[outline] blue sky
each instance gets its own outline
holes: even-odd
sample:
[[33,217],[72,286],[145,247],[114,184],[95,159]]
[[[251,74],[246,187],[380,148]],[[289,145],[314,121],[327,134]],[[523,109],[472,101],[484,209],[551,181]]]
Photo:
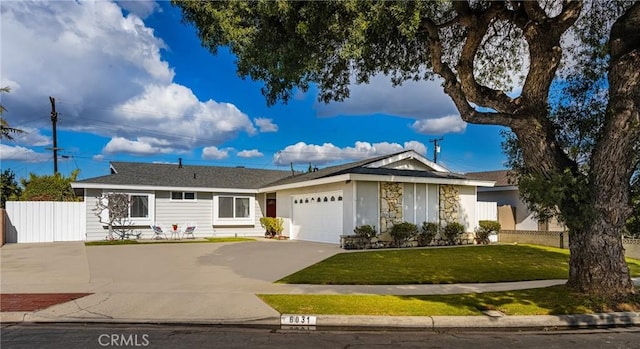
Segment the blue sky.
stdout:
[[53,171],[52,138],[49,95],[57,99],[58,125],[59,171],[66,175],[78,167],[81,179],[108,174],[110,161],[175,162],[182,157],[184,164],[251,167],[288,170],[292,162],[296,169],[306,170],[309,165],[323,167],[412,148],[433,159],[433,139],[443,137],[438,163],[458,173],[503,169],[505,160],[500,144],[499,127],[467,124],[462,121],[452,103],[437,82],[410,82],[394,89],[386,76],[375,76],[369,85],[351,85],[351,97],[344,102],[327,104],[318,102],[316,92],[298,93],[289,103],[268,107],[260,91],[262,83],[237,77],[233,56],[222,48],[215,57],[201,46],[193,28],[182,23],[180,11],[164,1],[105,2],[45,1],[2,1],[1,6],[0,86],[11,86],[11,93],[1,95],[1,103],[8,110],[3,116],[13,126],[29,132],[12,141],[3,140],[0,146],[1,168],[13,170],[20,179],[31,173],[50,175]]

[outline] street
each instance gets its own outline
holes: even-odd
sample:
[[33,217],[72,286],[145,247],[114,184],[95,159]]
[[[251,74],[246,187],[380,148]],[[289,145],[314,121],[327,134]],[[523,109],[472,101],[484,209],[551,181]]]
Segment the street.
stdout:
[[149,348],[299,348],[384,348],[388,347],[407,348],[472,348],[476,349],[515,348],[526,348],[565,349],[569,348],[592,349],[600,348],[633,349],[640,347],[640,328],[623,328],[592,330],[553,331],[537,332],[453,330],[446,331],[418,330],[409,331],[368,329],[360,331],[332,329],[318,329],[286,330],[274,328],[169,325],[81,324],[32,324],[23,323],[12,325],[2,324],[0,345],[3,349],[22,348],[132,348],[136,347]]

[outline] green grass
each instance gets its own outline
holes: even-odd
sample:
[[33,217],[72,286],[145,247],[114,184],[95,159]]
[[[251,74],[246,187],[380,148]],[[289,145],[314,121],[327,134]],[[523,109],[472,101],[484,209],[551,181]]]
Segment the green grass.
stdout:
[[191,243],[211,243],[234,242],[239,242],[254,241],[256,240],[251,238],[235,237],[220,237],[218,238],[205,238],[205,240],[189,240],[185,239],[181,240],[119,240],[99,241],[85,242],[85,246],[119,245],[140,244],[169,244],[174,243],[178,244]]
[[[490,246],[476,246],[453,248],[436,248],[393,250],[382,250],[344,253],[338,254],[277,281],[281,283],[300,284],[342,284],[365,285],[408,284],[487,283],[568,278],[568,269],[569,251],[564,249],[530,245],[494,245]],[[632,275],[640,275],[640,260],[627,259]]]
[[611,305],[601,300],[592,298],[572,291],[565,286],[554,286],[546,288],[501,292],[478,293],[450,295],[408,296],[374,295],[258,295],[265,302],[282,314],[349,315],[397,316],[453,316],[482,315],[482,310],[497,310],[507,315],[538,315],[583,314],[617,311],[640,311],[640,294],[637,293],[625,301]]

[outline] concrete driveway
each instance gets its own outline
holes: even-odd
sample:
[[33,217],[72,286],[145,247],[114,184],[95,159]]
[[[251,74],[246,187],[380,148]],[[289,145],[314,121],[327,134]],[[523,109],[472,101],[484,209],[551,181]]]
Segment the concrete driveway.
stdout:
[[284,285],[273,285],[273,281],[342,251],[337,245],[299,241],[276,241],[260,239],[254,242],[228,243],[171,243],[84,247],[84,243],[9,244],[1,247],[0,292],[8,293],[87,292],[95,294],[71,302],[51,307],[28,315],[33,321],[58,321],[83,319],[98,320],[166,321],[171,320],[208,321],[217,320],[221,323],[278,317],[279,314],[259,300],[254,294],[264,292],[278,292]]

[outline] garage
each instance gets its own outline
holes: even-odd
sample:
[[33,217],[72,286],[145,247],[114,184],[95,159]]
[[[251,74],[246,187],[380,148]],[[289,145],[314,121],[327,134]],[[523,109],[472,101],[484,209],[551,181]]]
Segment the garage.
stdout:
[[335,191],[333,192],[314,193],[292,196],[292,227],[291,238],[301,240],[340,244],[340,237],[343,233],[343,195],[342,191]]

